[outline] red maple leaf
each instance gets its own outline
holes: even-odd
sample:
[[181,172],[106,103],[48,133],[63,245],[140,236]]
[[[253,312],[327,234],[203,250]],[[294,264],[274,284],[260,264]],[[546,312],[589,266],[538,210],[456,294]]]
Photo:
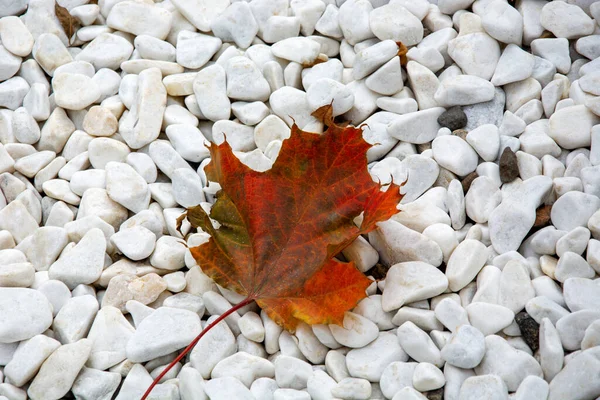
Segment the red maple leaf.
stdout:
[[[402,197],[396,184],[389,184],[386,189],[372,179],[368,171],[366,151],[372,146],[363,140],[361,128],[337,126],[325,109],[317,113],[330,127],[322,134],[304,132],[294,125],[289,139],[284,141],[278,156],[270,171],[256,172],[245,165],[235,156],[228,142],[210,147],[211,161],[205,168],[208,180],[220,183],[221,188],[208,215],[200,205],[187,210],[187,217],[193,227],[199,227],[212,236],[208,242],[190,250],[203,272],[221,286],[246,296],[245,300],[233,307],[205,329],[172,364],[178,362],[187,351],[193,347],[204,333],[231,313],[254,301],[276,322],[292,332],[300,320],[310,324],[342,324],[344,313],[366,296],[365,290],[373,282],[357,270],[353,263],[340,262],[333,257],[358,237],[376,228],[376,222],[387,220],[398,211],[396,207]],[[353,220],[362,214],[362,222],[358,227]]]

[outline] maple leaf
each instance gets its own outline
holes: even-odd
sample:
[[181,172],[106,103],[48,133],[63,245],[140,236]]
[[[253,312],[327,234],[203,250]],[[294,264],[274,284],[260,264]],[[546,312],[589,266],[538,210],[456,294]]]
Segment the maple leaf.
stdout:
[[[336,126],[331,117],[331,106],[314,114],[329,126],[323,134],[304,132],[293,124],[290,138],[284,140],[278,156],[271,169],[260,173],[251,169],[237,159],[227,141],[210,147],[211,161],[205,168],[208,180],[217,182],[222,186],[208,215],[200,205],[189,209],[186,216],[193,227],[198,227],[212,236],[207,242],[189,250],[206,275],[223,287],[246,296],[246,300],[234,306],[211,324],[216,324],[232,312],[254,301],[276,322],[292,332],[300,321],[310,324],[342,324],[344,314],[366,296],[365,290],[372,282],[351,263],[337,261],[334,256],[361,235],[375,229],[377,222],[386,220],[398,212],[397,205],[402,197],[399,186],[392,182],[386,189],[372,179],[367,168],[367,151],[371,146],[362,138],[362,128]],[[353,220],[362,214],[362,222],[358,227]],[[197,338],[183,353],[197,343]]]

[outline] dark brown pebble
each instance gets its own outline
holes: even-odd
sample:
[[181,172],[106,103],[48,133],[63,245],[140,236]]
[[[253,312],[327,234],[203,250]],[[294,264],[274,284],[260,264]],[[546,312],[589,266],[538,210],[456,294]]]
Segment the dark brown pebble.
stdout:
[[500,178],[502,183],[509,183],[515,180],[519,176],[519,172],[517,158],[515,153],[507,146],[502,153],[499,162]]
[[528,313],[523,311],[519,313],[515,316],[515,320],[519,326],[522,336],[526,343],[531,349],[535,353],[539,348],[539,325]]
[[475,172],[473,172],[471,173],[465,177],[463,179],[461,182],[463,189],[464,193],[466,194],[468,191],[474,179],[476,179],[478,176],[479,175]]

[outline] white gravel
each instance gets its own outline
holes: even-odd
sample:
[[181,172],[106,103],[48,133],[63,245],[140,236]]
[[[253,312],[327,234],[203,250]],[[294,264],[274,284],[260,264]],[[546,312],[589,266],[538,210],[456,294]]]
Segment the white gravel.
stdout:
[[[324,126],[310,114],[321,105],[333,103],[334,116],[364,128],[364,139],[373,144],[367,155],[372,178],[385,182],[407,180],[400,213],[344,250],[343,256],[368,275],[376,264],[387,273],[367,290],[368,296],[346,315],[343,326],[301,325],[294,335],[284,331],[254,305],[244,307],[216,326],[156,387],[151,398],[174,400],[328,400],[332,399],[451,400],[591,400],[600,395],[600,2],[588,1],[490,0],[124,0],[55,0],[77,20],[70,39],[56,16],[54,0],[0,0],[0,400],[139,399],[149,384],[200,330],[241,298],[215,285],[194,261],[175,225],[184,208],[213,201],[218,185],[208,181],[202,168],[211,160],[204,143],[228,140],[242,162],[259,171],[270,169],[294,122],[307,131],[321,132]],[[208,236],[183,223],[190,247],[206,242]],[[398,41],[409,48],[400,58]]]

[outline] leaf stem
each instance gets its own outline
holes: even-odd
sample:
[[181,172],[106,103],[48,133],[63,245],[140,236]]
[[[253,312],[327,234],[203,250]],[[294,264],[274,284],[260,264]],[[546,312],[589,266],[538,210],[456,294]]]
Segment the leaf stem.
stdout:
[[159,374],[148,388],[140,400],[146,400],[153,389],[166,374],[180,361],[186,356],[207,332],[226,318],[233,313],[254,301],[254,297],[249,296],[239,303],[233,306],[222,314],[210,324],[206,326],[182,352]]

